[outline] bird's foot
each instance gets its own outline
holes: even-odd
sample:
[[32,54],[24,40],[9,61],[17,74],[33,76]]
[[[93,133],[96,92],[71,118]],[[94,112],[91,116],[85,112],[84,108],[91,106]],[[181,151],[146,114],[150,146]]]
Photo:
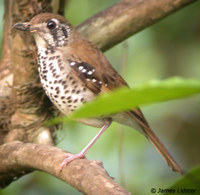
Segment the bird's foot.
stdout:
[[69,164],[71,162],[76,159],[81,159],[85,157],[85,154],[82,152],[81,152],[77,154],[68,154],[64,160],[63,161],[58,170],[60,173],[64,167],[65,166]]
[[110,119],[108,122],[103,125],[101,129],[97,134],[91,141],[80,153],[76,154],[68,154],[66,158],[63,161],[61,165],[58,170],[58,172],[61,172],[65,165],[69,164],[72,161],[76,159],[79,159],[84,158],[87,152],[90,148],[97,140],[110,125],[112,121]]

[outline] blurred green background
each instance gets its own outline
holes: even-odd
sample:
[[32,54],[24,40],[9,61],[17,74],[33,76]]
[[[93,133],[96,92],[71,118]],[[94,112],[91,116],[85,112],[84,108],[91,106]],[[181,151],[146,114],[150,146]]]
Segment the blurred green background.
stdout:
[[[152,79],[163,79],[174,76],[180,76],[186,78],[199,78],[200,72],[200,2],[198,1],[169,16],[161,21],[126,40],[126,41],[109,50],[105,54],[111,63],[132,87],[136,85]],[[108,172],[116,181],[120,183],[133,194],[145,195],[150,193],[151,187],[160,188],[166,188],[170,186],[181,177],[176,173],[172,172],[157,152],[145,138],[144,136],[128,127],[123,126],[113,123],[112,125],[96,144],[91,148],[87,155],[87,159],[97,159],[102,161],[105,168]],[[191,98],[156,104],[142,108],[142,109],[152,128],[174,156],[176,160],[186,171],[196,166],[200,163],[200,125],[199,121],[200,115],[200,98],[196,96]],[[81,193],[57,179],[47,174],[39,172],[34,172],[14,182],[8,187],[0,192],[0,195],[26,195],[39,194],[43,195],[64,194],[76,195]],[[58,130],[58,147],[77,153],[89,142],[98,131],[97,129],[80,124],[66,123],[64,130]],[[70,0],[65,10],[65,15],[72,24],[76,25],[100,11],[119,1],[115,0],[74,0]],[[0,21],[3,21],[3,0],[0,0]],[[3,25],[1,22],[0,29],[0,37],[2,42],[2,29]]]

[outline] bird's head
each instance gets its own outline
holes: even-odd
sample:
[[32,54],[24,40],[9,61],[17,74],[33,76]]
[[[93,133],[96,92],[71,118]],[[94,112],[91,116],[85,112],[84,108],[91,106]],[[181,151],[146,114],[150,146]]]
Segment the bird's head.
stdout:
[[18,23],[13,26],[16,30],[17,29],[24,31],[27,31],[33,33],[37,46],[44,47],[50,47],[52,48],[59,47],[67,45],[71,32],[73,29],[72,25],[62,16],[56,14],[48,13],[42,13],[37,15],[30,20],[30,22]]

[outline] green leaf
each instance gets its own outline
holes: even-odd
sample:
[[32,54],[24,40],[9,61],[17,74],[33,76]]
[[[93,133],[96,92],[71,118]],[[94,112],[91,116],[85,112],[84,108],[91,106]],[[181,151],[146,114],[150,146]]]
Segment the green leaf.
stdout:
[[73,122],[75,121],[68,117],[63,116],[65,117],[63,117],[59,116],[61,117],[56,117],[49,120],[44,123],[45,126],[49,126],[57,124],[64,122]]
[[200,166],[197,167],[185,175],[178,181],[172,186],[167,189],[166,188],[166,193],[163,195],[168,195],[175,194],[173,195],[184,194],[200,194]]
[[74,119],[78,118],[95,117],[103,115],[113,114],[114,113],[131,109],[144,105],[159,102],[168,100],[172,100],[189,96],[200,93],[200,81],[193,79],[185,79],[174,77],[176,78],[172,78],[162,81],[151,81],[145,84],[140,85],[135,87],[134,89],[124,88],[117,89],[110,93],[101,95],[93,101],[88,103],[84,105],[78,110],[71,115],[70,118]]

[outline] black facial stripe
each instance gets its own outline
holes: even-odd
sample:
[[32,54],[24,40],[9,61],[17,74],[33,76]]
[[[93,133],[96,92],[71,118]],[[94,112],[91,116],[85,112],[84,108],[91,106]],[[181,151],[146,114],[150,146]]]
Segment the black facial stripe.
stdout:
[[54,42],[56,47],[59,47],[67,44],[68,33],[66,27],[64,26],[58,26],[58,27],[52,30],[50,30],[50,34],[52,35],[53,42]]
[[53,38],[54,42],[58,41],[57,40],[58,34],[57,30],[58,32],[58,29],[53,29],[55,30],[51,30],[50,32]]
[[65,37],[68,38],[68,32],[66,28],[64,27],[66,26],[62,26],[62,30]]

